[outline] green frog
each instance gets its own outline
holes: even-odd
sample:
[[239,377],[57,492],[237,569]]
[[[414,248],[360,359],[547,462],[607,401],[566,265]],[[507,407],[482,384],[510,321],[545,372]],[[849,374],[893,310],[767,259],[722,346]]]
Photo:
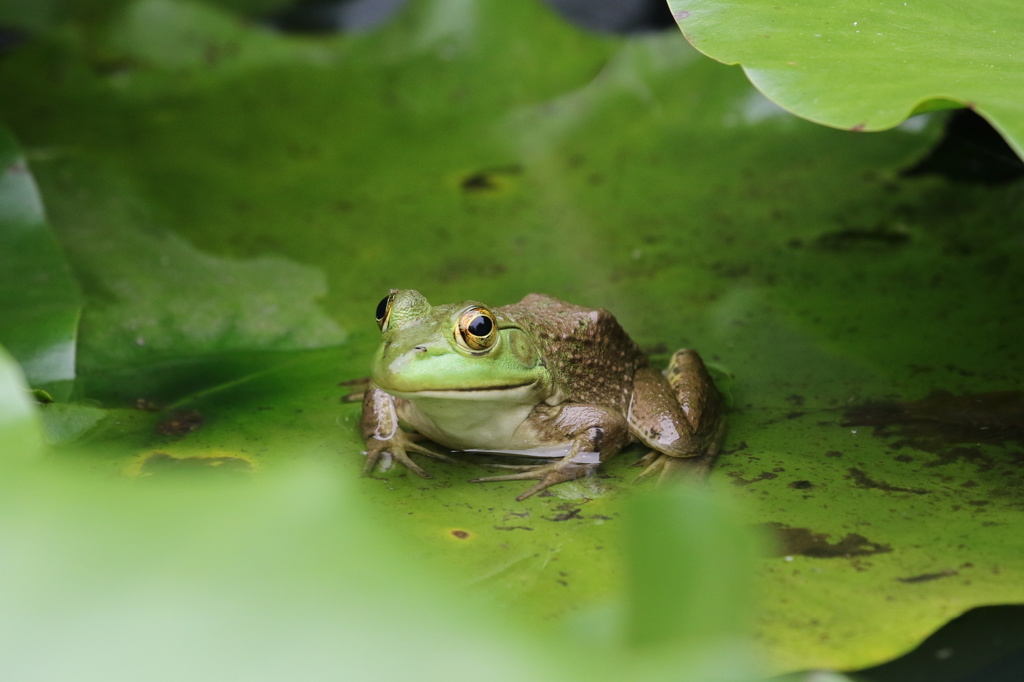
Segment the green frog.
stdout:
[[451,461],[436,445],[452,451],[469,451],[537,458],[537,465],[505,465],[516,473],[478,478],[470,482],[536,481],[516,499],[523,500],[551,486],[586,475],[629,444],[637,441],[651,449],[637,464],[645,466],[641,477],[684,468],[699,476],[711,468],[723,431],[723,403],[698,353],[687,348],[675,352],[665,373],[658,372],[608,311],[574,305],[546,295],[530,294],[515,304],[494,308],[473,301],[433,306],[416,290],[392,290],[379,304],[375,315],[383,339],[373,358],[370,382],[363,396],[361,431],[366,444],[365,473],[389,458],[427,479],[430,475],[408,455],[412,453]]

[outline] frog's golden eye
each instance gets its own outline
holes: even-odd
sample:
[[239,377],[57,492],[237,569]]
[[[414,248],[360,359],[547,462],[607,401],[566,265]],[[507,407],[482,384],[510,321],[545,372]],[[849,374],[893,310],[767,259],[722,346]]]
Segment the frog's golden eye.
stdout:
[[395,292],[393,289],[389,294],[380,301],[376,310],[376,321],[381,332],[387,331],[390,314]]
[[492,347],[498,338],[498,325],[491,311],[482,307],[471,307],[463,312],[459,317],[455,335],[458,342],[467,349],[474,352],[484,351]]

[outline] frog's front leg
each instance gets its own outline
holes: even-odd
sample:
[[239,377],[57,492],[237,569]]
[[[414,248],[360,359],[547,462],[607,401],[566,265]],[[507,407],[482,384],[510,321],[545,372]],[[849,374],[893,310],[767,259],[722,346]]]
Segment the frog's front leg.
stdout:
[[709,471],[717,454],[724,431],[723,407],[721,397],[699,355],[694,350],[682,349],[674,354],[664,375],[649,367],[637,372],[629,415],[630,427],[639,439],[652,449],[638,464],[645,466],[640,478],[660,473],[663,477],[675,469],[684,468],[693,476],[703,476]]
[[601,407],[589,405],[567,404],[553,407],[538,406],[521,429],[533,431],[532,438],[539,442],[570,442],[569,452],[562,458],[550,464],[522,467],[526,469],[520,473],[478,478],[470,481],[474,483],[522,480],[537,480],[538,482],[516,498],[519,502],[555,484],[577,479],[593,471],[599,463],[608,459],[624,447],[629,440],[628,422],[618,413]]
[[366,458],[363,471],[367,475],[374,469],[385,454],[423,478],[431,476],[408,456],[408,452],[414,452],[445,461],[454,461],[450,458],[418,443],[423,437],[418,434],[410,434],[400,427],[396,404],[396,398],[378,388],[370,382],[363,396],[363,409],[360,425],[363,438],[366,445]]

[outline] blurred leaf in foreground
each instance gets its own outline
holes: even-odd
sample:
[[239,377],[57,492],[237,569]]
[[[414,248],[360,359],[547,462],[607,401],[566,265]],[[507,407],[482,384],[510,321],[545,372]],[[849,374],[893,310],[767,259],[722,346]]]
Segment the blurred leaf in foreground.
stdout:
[[0,125],[0,312],[0,343],[16,357],[32,387],[45,388],[59,398],[68,396],[75,374],[76,342],[80,298],[77,285],[46,220],[42,201],[27,164],[8,131]]
[[25,382],[24,377],[19,366],[4,349],[0,346],[0,453],[0,462],[22,461],[34,458],[41,452],[43,444],[42,424],[35,405],[35,401]]

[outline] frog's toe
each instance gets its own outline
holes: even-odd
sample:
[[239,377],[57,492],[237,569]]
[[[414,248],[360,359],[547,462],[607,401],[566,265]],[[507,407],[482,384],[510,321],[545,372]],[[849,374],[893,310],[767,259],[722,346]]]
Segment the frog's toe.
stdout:
[[432,477],[421,467],[412,460],[404,450],[401,450],[397,449],[392,454],[395,460],[399,462],[414,473],[422,478],[428,479]]
[[413,442],[406,445],[406,450],[414,452],[448,463],[456,464],[458,461],[447,454],[443,453],[438,450],[431,447],[414,442]]
[[633,466],[644,468],[637,476],[635,480],[638,482],[642,480],[657,476],[660,482],[665,473],[666,461],[669,457],[653,449],[637,461]]
[[541,491],[559,483],[575,480],[587,474],[593,469],[593,465],[565,464],[561,462],[544,466],[530,466],[528,470],[513,474],[476,478],[468,482],[475,483],[511,481],[522,480],[536,480],[539,481],[517,497],[517,501],[522,501]]
[[368,475],[380,464],[382,468],[389,468],[390,462],[390,453],[383,444],[372,443],[368,445],[368,449],[364,452],[365,458],[363,469],[363,475]]
[[384,442],[374,442],[367,450],[363,470],[363,475],[369,475],[380,465],[381,472],[391,468],[393,462],[397,462],[410,470],[417,475],[423,478],[432,478],[428,473],[408,456],[407,450],[434,457],[451,461],[447,456],[433,451],[415,443],[400,444]]
[[705,480],[713,462],[713,457],[707,456],[678,457],[669,455],[652,450],[639,460],[635,466],[645,466],[642,472],[637,476],[636,481],[656,477],[659,483],[666,480],[678,477],[696,481]]
[[651,450],[630,466],[637,467],[644,467],[644,471],[638,475],[638,479],[646,477],[648,474],[647,469],[663,455],[658,450]]

